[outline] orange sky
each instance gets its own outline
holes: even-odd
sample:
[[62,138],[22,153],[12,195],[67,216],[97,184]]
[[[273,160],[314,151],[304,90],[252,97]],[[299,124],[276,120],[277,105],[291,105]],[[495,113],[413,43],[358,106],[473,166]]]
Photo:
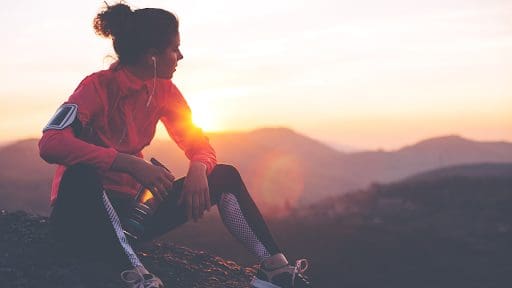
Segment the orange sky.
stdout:
[[[334,0],[230,1],[128,1],[134,7],[161,7],[175,12],[180,19],[184,60],[180,63],[174,80],[190,103],[198,122],[207,130],[233,130],[244,131],[266,126],[285,126],[335,146],[348,146],[363,149],[394,149],[429,137],[454,134],[478,140],[512,140],[512,7],[512,2],[503,0],[447,0],[415,1],[397,0],[381,1],[375,0],[347,1]],[[39,137],[40,131],[61,102],[66,99],[83,77],[97,70],[107,68],[110,60],[104,57],[112,53],[109,41],[95,36],[90,23],[103,1],[33,1],[9,1],[0,12],[0,31],[3,38],[0,73],[2,84],[0,88],[0,143],[28,137]],[[165,137],[165,133],[159,131],[158,137]]]

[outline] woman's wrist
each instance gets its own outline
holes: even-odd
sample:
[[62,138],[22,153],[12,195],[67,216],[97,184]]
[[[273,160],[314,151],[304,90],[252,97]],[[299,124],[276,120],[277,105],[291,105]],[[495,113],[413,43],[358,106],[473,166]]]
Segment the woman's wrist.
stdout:
[[197,161],[191,161],[189,167],[189,169],[187,174],[188,176],[202,174],[206,175],[207,168],[205,164],[201,162]]
[[124,153],[118,153],[112,164],[111,169],[115,171],[124,172],[132,175],[135,168],[138,163],[141,159],[136,157],[135,156]]

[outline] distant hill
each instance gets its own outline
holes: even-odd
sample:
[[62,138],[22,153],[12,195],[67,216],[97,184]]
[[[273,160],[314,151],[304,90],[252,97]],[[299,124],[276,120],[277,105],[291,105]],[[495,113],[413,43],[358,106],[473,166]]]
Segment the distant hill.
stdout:
[[[492,208],[494,204],[496,191],[502,193],[512,201],[512,162],[510,163],[489,163],[471,164],[450,166],[424,172],[407,177],[399,181],[385,184],[375,183],[366,188],[346,194],[330,197],[303,208],[294,211],[295,216],[304,218],[311,217],[326,217],[330,218],[353,213],[359,213],[363,210],[372,211],[381,211],[399,213],[400,209],[411,210],[416,209],[412,202],[404,201],[412,197],[429,198],[429,203],[440,203],[445,200],[448,194],[452,195],[454,201],[462,201],[467,198],[476,197],[474,201],[481,198],[481,205],[487,208]],[[480,195],[474,195],[467,191],[477,190]],[[490,201],[492,205],[487,207],[486,203]],[[486,194],[485,190],[494,191]],[[471,187],[472,183],[476,186]]]
[[[429,139],[396,151],[372,151],[352,153],[341,153],[317,141],[285,128],[268,128],[246,133],[216,134],[210,135],[212,145],[216,148],[220,162],[234,163],[240,170],[257,202],[271,211],[284,211],[286,207],[303,206],[333,195],[337,195],[368,186],[373,182],[385,183],[395,181],[414,174],[442,167],[460,164],[490,162],[512,162],[512,143],[500,142],[477,142],[454,136],[442,137]],[[169,152],[173,146],[166,140],[146,150],[148,155],[156,155],[171,164],[180,152]]]
[[[311,261],[311,275],[316,287],[398,287],[503,287],[512,282],[512,269],[510,265],[512,230],[512,163],[494,164],[485,163],[448,167],[431,171],[389,184],[375,184],[365,189],[331,197],[310,205],[296,209],[287,218],[269,219],[268,223],[277,241],[291,259],[306,257]],[[165,236],[168,241],[193,248],[207,251],[235,261],[243,265],[252,263],[253,259],[226,231],[215,210],[206,219],[180,227]]]
[[[487,162],[491,163],[512,162],[512,144],[504,142],[477,142],[455,136],[451,136],[429,139],[395,151],[372,151],[352,153],[342,153],[320,142],[285,128],[266,128],[249,132],[208,134],[210,141],[217,151],[219,162],[232,164],[239,168],[244,179],[255,200],[267,215],[277,216],[285,214],[295,207],[302,207],[328,197],[363,188],[374,182],[385,183],[395,181],[417,173],[452,165]],[[37,140],[27,140],[9,145],[0,149],[0,197],[5,200],[0,205],[10,210],[23,208],[35,213],[48,214],[48,196],[54,167],[46,164],[39,158],[37,150]],[[144,152],[147,157],[155,156],[168,166],[178,177],[184,175],[189,163],[183,154],[172,141],[156,140]]]
[[373,182],[386,182],[395,181],[414,174],[443,167],[463,164],[493,162],[494,163],[501,163],[512,162],[512,144],[505,142],[481,142],[473,141],[457,136],[448,136],[428,139],[395,151],[376,151],[363,152],[351,154],[346,164],[358,173],[367,175]]
[[[297,203],[307,203],[338,192],[340,187],[346,185],[356,186],[357,179],[339,173],[338,167],[345,155],[315,140],[297,133],[289,129],[279,128],[268,128],[245,133],[232,133],[210,134],[209,138],[218,155],[219,163],[227,163],[235,165],[240,171],[256,202],[267,211],[287,211],[289,206],[293,206]],[[187,162],[181,151],[175,150],[175,144],[168,141],[159,141],[144,151],[147,156],[155,155],[172,168],[176,162],[178,175],[186,173]],[[178,158],[182,164],[177,164]]]
[[44,215],[48,215],[49,211],[49,196],[51,184],[55,166],[49,165],[40,158],[37,146],[37,140],[32,139],[17,142],[4,147],[0,149],[0,208],[11,210],[22,209],[31,213]]
[[415,182],[438,181],[439,179],[454,178],[504,178],[512,176],[512,165],[509,163],[480,163],[482,164],[464,165],[459,165],[446,167],[413,175],[403,180],[402,182]]
[[0,175],[0,179],[4,180],[9,179],[20,181],[27,180],[29,181],[47,179],[48,177],[52,177],[54,168],[43,161],[39,156],[39,152],[37,146],[37,141],[33,139],[29,139],[27,140],[19,141],[7,146],[0,148],[0,158],[1,164]]
[[312,259],[322,263],[320,267],[313,267],[312,277],[318,279],[319,273],[337,275],[340,287],[503,287],[512,284],[512,269],[510,265],[512,230],[512,163],[502,164],[482,164],[458,166],[432,171],[390,184],[374,184],[370,188],[324,200],[309,207],[298,210],[294,215],[273,229],[285,229],[293,220],[302,228],[286,232],[289,238],[302,240],[293,247],[323,247],[315,252],[311,251]]

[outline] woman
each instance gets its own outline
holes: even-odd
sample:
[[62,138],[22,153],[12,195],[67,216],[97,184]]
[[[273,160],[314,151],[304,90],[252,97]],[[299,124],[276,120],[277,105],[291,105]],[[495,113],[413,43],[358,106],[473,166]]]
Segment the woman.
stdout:
[[[84,257],[100,257],[124,271],[121,277],[128,287],[163,287],[161,280],[146,270],[134,252],[132,245],[154,239],[191,219],[198,220],[211,205],[217,205],[226,228],[258,258],[261,268],[250,284],[254,287],[311,287],[302,275],[308,263],[304,260],[297,261],[296,266],[291,266],[274,240],[258,209],[251,198],[236,168],[228,165],[217,165],[215,153],[202,131],[192,124],[190,110],[184,98],[171,80],[178,63],[182,59],[178,21],[172,13],[161,9],[147,8],[132,11],[129,6],[120,3],[106,8],[94,18],[94,30],[101,36],[112,38],[118,61],[108,69],[91,74],[84,79],[43,130],[43,135],[39,143],[41,157],[48,162],[59,164],[54,177],[51,196],[52,211],[51,218],[52,232],[64,252]],[[191,162],[186,177],[176,180],[170,171],[145,161],[141,152],[152,141],[158,121],[162,121],[171,137],[184,152]],[[121,225],[129,216],[138,187],[147,187],[161,203],[153,214],[143,221],[143,232],[138,239],[127,239]]]

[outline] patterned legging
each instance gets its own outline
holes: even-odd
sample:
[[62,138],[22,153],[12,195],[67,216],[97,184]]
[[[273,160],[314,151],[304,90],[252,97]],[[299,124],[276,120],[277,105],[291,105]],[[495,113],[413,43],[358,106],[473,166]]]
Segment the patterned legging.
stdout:
[[[58,243],[63,252],[82,257],[100,258],[119,266],[120,269],[142,265],[134,252],[130,241],[124,235],[121,223],[131,207],[130,199],[116,197],[103,189],[100,178],[95,169],[86,165],[79,164],[69,167],[64,174],[59,189],[59,193],[52,210],[50,218],[52,234]],[[262,216],[247,190],[237,169],[230,165],[218,164],[208,176],[208,183],[212,205],[218,204],[218,208],[223,221],[228,230],[254,255],[261,261],[267,257],[281,252],[264,221]],[[144,233],[140,241],[150,241],[187,222],[186,207],[177,204],[183,189],[184,177],[174,182],[172,191],[151,217],[145,221]]]

